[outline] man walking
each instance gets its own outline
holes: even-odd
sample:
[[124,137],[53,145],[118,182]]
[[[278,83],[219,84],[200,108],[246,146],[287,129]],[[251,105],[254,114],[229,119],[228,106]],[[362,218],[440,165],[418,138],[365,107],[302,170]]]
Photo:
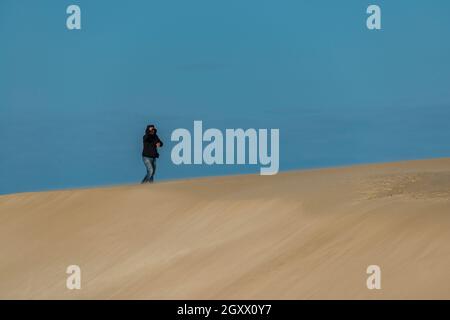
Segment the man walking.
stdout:
[[162,147],[163,143],[159,138],[157,134],[157,128],[153,125],[148,125],[145,131],[145,135],[143,137],[143,145],[142,158],[144,163],[146,167],[147,173],[141,183],[153,183],[155,171],[156,171],[156,160],[159,156],[157,148]]

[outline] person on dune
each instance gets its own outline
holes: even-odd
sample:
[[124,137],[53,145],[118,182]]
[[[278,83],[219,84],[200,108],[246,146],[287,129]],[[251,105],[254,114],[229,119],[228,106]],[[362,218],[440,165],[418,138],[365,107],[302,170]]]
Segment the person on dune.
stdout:
[[155,173],[156,169],[156,160],[159,156],[157,148],[162,147],[163,143],[159,138],[157,134],[157,128],[153,125],[148,125],[145,130],[145,134],[143,137],[143,146],[142,157],[144,164],[146,167],[147,173],[141,183],[153,183]]

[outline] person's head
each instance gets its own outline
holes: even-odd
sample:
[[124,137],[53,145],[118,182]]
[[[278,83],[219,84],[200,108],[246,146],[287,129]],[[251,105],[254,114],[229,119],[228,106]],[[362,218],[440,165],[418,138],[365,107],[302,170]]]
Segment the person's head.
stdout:
[[153,134],[155,134],[157,130],[156,131],[156,127],[152,124],[150,125],[148,125],[146,129],[146,133]]

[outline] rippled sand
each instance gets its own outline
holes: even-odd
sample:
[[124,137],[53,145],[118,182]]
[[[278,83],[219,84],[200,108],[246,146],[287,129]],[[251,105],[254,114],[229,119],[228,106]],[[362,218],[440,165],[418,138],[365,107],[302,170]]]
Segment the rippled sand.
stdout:
[[[120,187],[17,194],[0,196],[0,298],[25,299],[132,299],[313,299],[317,298],[360,299],[437,298],[450,300],[450,158],[282,173],[275,176],[252,175],[210,178]],[[66,267],[73,264],[80,265],[82,272],[82,290],[67,290],[66,285]],[[366,286],[366,268],[370,265],[380,265],[382,290],[368,290]]]

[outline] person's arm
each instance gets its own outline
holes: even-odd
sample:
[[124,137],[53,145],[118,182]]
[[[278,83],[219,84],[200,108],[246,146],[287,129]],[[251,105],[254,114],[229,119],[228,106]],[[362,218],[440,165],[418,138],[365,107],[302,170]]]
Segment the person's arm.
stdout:
[[163,142],[160,140],[158,136],[157,137],[157,144],[156,142],[157,147],[162,147],[163,146]]

